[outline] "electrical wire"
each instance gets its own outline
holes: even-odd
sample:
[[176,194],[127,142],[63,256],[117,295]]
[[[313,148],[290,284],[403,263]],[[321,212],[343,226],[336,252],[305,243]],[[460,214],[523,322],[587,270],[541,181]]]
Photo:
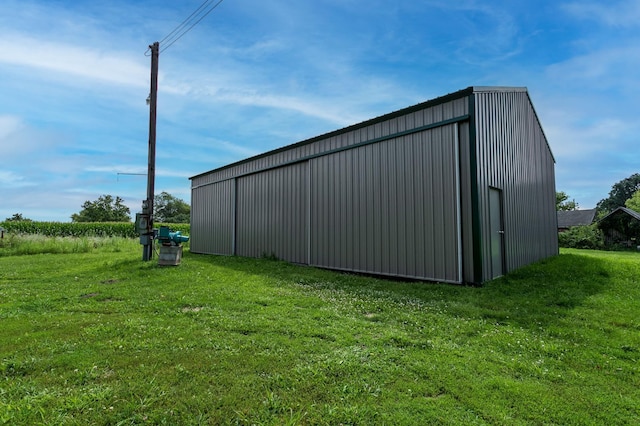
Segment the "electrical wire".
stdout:
[[[180,39],[199,23],[215,9],[221,4],[223,0],[205,0],[202,4],[183,21],[160,41],[161,48],[160,52],[163,52]],[[145,54],[148,57],[149,48]]]
[[159,43],[163,43],[187,24],[192,17],[198,13],[202,9],[212,0],[207,0],[204,2],[182,22],[167,35],[162,39],[161,39]]

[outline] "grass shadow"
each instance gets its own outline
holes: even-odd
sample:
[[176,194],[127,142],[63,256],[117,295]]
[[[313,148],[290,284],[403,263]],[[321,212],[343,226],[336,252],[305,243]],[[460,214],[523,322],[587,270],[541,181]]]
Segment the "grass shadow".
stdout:
[[235,257],[186,254],[188,262],[205,263],[246,273],[269,277],[277,282],[285,282],[304,285],[314,289],[323,288],[351,293],[355,296],[363,296],[401,302],[409,301],[430,306],[438,306],[440,310],[452,316],[487,320],[499,324],[512,324],[524,327],[545,327],[553,324],[579,306],[589,297],[602,291],[609,283],[611,274],[606,261],[598,258],[576,254],[562,254],[522,268],[479,287],[411,281],[395,281],[383,278],[375,278],[296,265],[281,261]]
[[611,274],[606,261],[593,257],[574,254],[562,254],[522,268],[488,283],[478,291],[476,305],[482,317],[499,322],[513,322],[524,327],[538,327],[552,324],[569,313],[575,308],[584,304],[585,300],[603,291],[610,284]]

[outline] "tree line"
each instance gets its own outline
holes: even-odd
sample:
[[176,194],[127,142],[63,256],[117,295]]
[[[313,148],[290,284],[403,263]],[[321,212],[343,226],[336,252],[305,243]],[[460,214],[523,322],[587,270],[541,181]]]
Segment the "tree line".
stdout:
[[[84,202],[80,211],[71,215],[71,219],[73,223],[96,222],[131,222],[131,213],[121,197],[106,194],[101,196],[96,200],[89,200]],[[190,205],[181,199],[174,196],[166,192],[162,192],[154,197],[154,221],[158,223],[190,223]],[[9,222],[14,221],[31,221],[31,219],[25,218],[21,213],[17,213],[5,220]]]

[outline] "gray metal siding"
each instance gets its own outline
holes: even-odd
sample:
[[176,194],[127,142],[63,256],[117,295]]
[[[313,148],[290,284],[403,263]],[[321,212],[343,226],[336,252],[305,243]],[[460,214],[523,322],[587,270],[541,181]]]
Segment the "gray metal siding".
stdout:
[[[378,119],[267,154],[192,178],[192,197],[194,206],[209,205],[209,210],[193,208],[195,242],[196,252],[234,254],[249,256],[274,255],[285,260],[344,270],[454,282],[463,282],[461,220],[469,214],[460,210],[460,183],[458,135],[460,122],[466,120],[469,106],[468,96],[460,96],[445,102]],[[231,207],[217,217],[208,213],[218,203]],[[203,238],[214,231],[217,235],[206,239],[205,245]],[[468,134],[462,137],[468,145]],[[221,187],[230,188],[225,194]]]
[[468,114],[468,104],[467,97],[461,97],[441,104],[437,104],[402,115],[389,114],[393,117],[387,119],[383,118],[371,120],[347,128],[342,131],[337,131],[251,158],[192,178],[192,188],[275,167],[285,165],[292,162],[304,160],[308,157],[369,141],[375,138],[381,138],[418,127],[456,118]]
[[280,259],[298,263],[308,263],[308,163],[304,162],[246,176],[237,180],[237,231],[236,254],[242,256],[256,257],[273,255]]
[[457,123],[317,158],[311,161],[311,265],[344,270],[453,282],[460,282],[460,244],[458,173]]
[[229,255],[233,254],[233,244],[235,208],[234,203],[235,195],[234,180],[229,180],[202,187],[193,189],[192,193],[190,247],[190,251],[196,253],[220,254]]
[[503,190],[505,260],[506,272],[558,253],[555,201],[555,183],[554,160],[541,127],[527,93],[523,90],[511,92],[479,92],[475,94],[476,110],[476,144],[478,167],[478,198],[481,227],[483,281],[491,278],[489,224],[489,188],[494,187]]

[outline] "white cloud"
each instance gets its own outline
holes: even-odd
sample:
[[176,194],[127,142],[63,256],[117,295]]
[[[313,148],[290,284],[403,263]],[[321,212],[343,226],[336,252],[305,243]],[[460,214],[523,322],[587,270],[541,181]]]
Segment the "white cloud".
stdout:
[[119,52],[109,52],[95,47],[67,44],[9,33],[0,34],[0,63],[26,67],[42,71],[60,73],[66,75],[71,79],[80,77],[85,79],[99,81],[105,83],[135,87],[141,87],[146,86],[149,78],[149,69],[141,63],[144,58],[141,54],[140,61]]
[[335,107],[328,107],[317,102],[306,100],[293,96],[288,96],[265,93],[237,92],[216,93],[216,98],[221,101],[229,102],[241,105],[246,105],[291,110],[308,116],[315,117],[342,125],[347,125],[353,123],[353,118],[340,113]]
[[545,132],[549,138],[553,153],[559,160],[566,159],[576,160],[583,159],[619,148],[618,144],[636,131],[636,125],[617,119],[605,118],[586,124],[569,123],[562,121],[557,121],[545,124]]
[[34,186],[35,184],[27,181],[24,177],[15,173],[11,171],[4,171],[0,170],[0,186],[7,188],[18,188],[30,186]]
[[218,140],[213,142],[217,148],[219,148],[227,152],[229,152],[243,156],[249,157],[254,156],[260,154],[260,151],[240,145],[225,141]]
[[[23,126],[22,122],[19,118],[15,116],[5,115],[0,115],[0,142],[2,142],[15,132],[20,130]],[[4,143],[1,145],[5,145]]]
[[6,167],[7,164],[14,166],[17,163],[23,162],[28,160],[29,156],[41,156],[60,137],[53,132],[48,132],[42,131],[29,125],[20,117],[13,115],[0,115],[0,156]]
[[548,67],[547,72],[552,81],[565,81],[574,84],[597,84],[597,88],[622,86],[626,89],[640,90],[640,82],[635,75],[629,73],[628,69],[638,69],[640,65],[640,46],[636,43],[630,44],[621,44],[614,47],[608,47],[589,52],[583,55],[576,56]]
[[564,9],[575,18],[600,22],[608,26],[617,27],[635,27],[640,26],[640,3],[636,0],[623,0],[616,2],[584,2],[574,2],[563,5]]
[[[632,153],[637,151],[637,135],[640,131],[640,126],[635,122],[611,115],[597,115],[598,99],[587,95],[568,101],[555,96],[546,98],[547,108],[543,108],[544,115],[541,119],[553,153],[556,160],[556,179],[557,189],[566,192],[577,200],[582,208],[593,208],[599,200],[605,198],[613,183],[638,171],[639,164]],[[593,113],[586,111],[582,104],[592,104]]]

